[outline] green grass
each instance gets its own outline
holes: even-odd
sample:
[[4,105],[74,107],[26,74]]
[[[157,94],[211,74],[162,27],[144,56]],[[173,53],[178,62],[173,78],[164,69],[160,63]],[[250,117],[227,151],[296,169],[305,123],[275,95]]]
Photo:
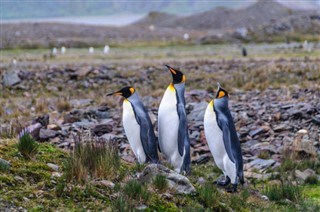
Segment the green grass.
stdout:
[[122,172],[120,158],[118,154],[118,150],[116,146],[112,144],[112,141],[106,142],[108,143],[95,141],[90,138],[86,139],[81,137],[79,141],[77,141],[73,151],[68,159],[65,164],[65,174],[67,181],[75,181],[84,184],[90,180],[97,179],[105,179],[116,180],[121,178],[121,170]]
[[279,201],[284,201],[287,199],[293,202],[298,203],[303,201],[305,197],[303,187],[299,185],[295,185],[287,183],[286,184],[282,184],[278,185],[278,184],[266,186],[262,193],[266,195],[272,201],[281,202]]
[[163,192],[168,188],[168,182],[165,176],[163,175],[157,174],[154,179],[153,182],[154,187],[158,190],[158,191]]
[[20,153],[24,156],[28,158],[33,158],[38,152],[38,144],[28,132],[26,132],[20,137],[18,143],[17,142],[17,147]]

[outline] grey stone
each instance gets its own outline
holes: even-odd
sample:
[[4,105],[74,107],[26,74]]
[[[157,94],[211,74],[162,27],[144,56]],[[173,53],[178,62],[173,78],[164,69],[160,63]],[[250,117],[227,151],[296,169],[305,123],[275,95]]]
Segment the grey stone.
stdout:
[[189,121],[203,121],[204,116],[206,109],[208,105],[208,103],[206,102],[201,102],[199,103],[194,103],[190,104],[193,108],[193,109],[187,117]]
[[265,132],[265,129],[261,128],[256,128],[258,129],[252,130],[250,131],[249,134],[252,138],[253,137],[262,133]]
[[0,157],[0,161],[1,167],[4,167],[6,169],[10,167],[11,165],[12,164],[8,161],[1,158]]
[[70,99],[70,104],[74,107],[82,107],[91,105],[91,104],[95,102],[91,99],[72,99],[71,101]]
[[103,135],[98,138],[101,139],[107,141],[111,140],[117,137],[117,136],[111,133],[107,133]]
[[10,87],[20,83],[21,81],[20,77],[19,76],[19,72],[21,71],[13,70],[12,71],[8,71],[3,74],[3,85],[7,87]]
[[93,134],[98,136],[102,136],[104,134],[112,132],[112,128],[113,128],[111,124],[101,124],[94,126],[94,128],[92,130]]
[[39,133],[40,140],[45,141],[51,138],[57,137],[60,133],[56,131],[48,129],[40,129],[40,135]]
[[276,161],[272,159],[268,159],[268,160],[258,158],[244,165],[244,169],[246,170],[250,170],[254,169],[254,168],[262,171],[270,167],[276,163]]
[[160,174],[165,176],[168,182],[168,184],[169,188],[174,189],[179,193],[188,194],[192,193],[196,191],[195,189],[187,177],[184,176],[175,172],[164,166],[159,164],[149,164],[143,171],[143,172],[140,177],[139,180],[145,183],[151,183],[156,175]]
[[115,186],[115,185],[112,181],[106,180],[102,180],[94,182],[94,184],[99,185],[110,188],[114,188]]
[[52,169],[52,170],[57,171],[59,170],[59,166],[55,164],[51,163],[47,163],[47,166]]

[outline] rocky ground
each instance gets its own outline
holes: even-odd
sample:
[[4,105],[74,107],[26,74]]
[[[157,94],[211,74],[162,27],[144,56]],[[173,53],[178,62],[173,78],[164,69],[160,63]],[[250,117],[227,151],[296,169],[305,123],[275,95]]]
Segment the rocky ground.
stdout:
[[[122,99],[117,97],[105,97],[107,93],[117,90],[124,86],[132,85],[136,88],[148,110],[157,133],[157,110],[162,96],[171,79],[163,64],[169,62],[171,66],[180,68],[187,75],[186,90],[186,105],[191,146],[191,152],[194,175],[190,176],[191,182],[198,185],[208,180],[208,175],[198,175],[199,169],[207,167],[212,171],[213,161],[203,131],[203,116],[208,103],[215,95],[217,80],[230,92],[230,106],[241,143],[243,153],[245,177],[249,185],[272,179],[289,155],[295,155],[295,160],[299,162],[316,160],[320,152],[320,60],[315,58],[301,57],[294,59],[285,56],[281,59],[255,59],[209,60],[186,60],[181,58],[174,61],[166,59],[153,63],[136,61],[131,64],[107,62],[103,64],[86,65],[86,64],[77,65],[69,62],[55,63],[55,59],[45,65],[37,60],[28,65],[4,66],[0,103],[1,124],[0,128],[1,138],[3,142],[10,138],[14,138],[21,129],[28,127],[39,142],[52,145],[68,152],[75,147],[76,135],[88,134],[101,142],[113,140],[117,145],[121,159],[131,165],[136,161],[125,136],[121,121]],[[297,166],[294,170],[297,182],[303,183],[307,177],[320,175],[320,169],[317,165]],[[7,187],[7,183],[0,184]],[[6,156],[5,160],[11,160]]]

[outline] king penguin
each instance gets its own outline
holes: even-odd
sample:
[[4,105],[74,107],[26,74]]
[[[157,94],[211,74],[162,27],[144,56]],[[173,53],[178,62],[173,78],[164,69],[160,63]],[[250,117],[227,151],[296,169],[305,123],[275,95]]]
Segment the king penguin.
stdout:
[[169,162],[174,168],[176,172],[180,173],[182,172],[186,174],[190,172],[190,142],[188,133],[187,122],[187,118],[185,108],[185,100],[184,96],[185,88],[185,82],[186,78],[184,74],[180,71],[167,66],[170,71],[172,75],[173,80],[168,87],[165,92],[160,104],[158,112],[158,116],[159,148],[161,152],[165,155]]
[[142,102],[141,101],[137,92],[134,88],[130,87],[125,87],[120,90],[116,92],[108,94],[107,96],[116,95],[122,96],[125,98],[123,102],[123,124],[125,132],[131,147],[140,164],[148,162],[153,163],[158,163],[158,155],[157,148],[156,139],[151,121],[149,116]]
[[228,105],[228,92],[220,86],[218,82],[218,91],[215,99],[210,102],[207,107],[204,118],[204,128],[205,134],[209,148],[213,156],[215,162],[218,167],[224,174],[226,181],[216,181],[217,185],[226,186],[231,182],[232,186],[225,190],[229,192],[234,192],[237,190],[238,178],[239,178],[241,184],[244,184],[243,169],[243,162],[241,149],[239,140],[236,131],[235,127]]

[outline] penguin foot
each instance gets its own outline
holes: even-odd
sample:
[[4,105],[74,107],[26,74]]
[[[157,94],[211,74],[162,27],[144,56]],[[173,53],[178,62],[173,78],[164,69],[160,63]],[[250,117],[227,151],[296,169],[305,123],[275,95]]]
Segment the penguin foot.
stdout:
[[230,184],[230,178],[227,176],[225,180],[216,180],[212,183],[219,186],[226,186]]
[[233,193],[237,192],[237,184],[232,184],[232,186],[226,188],[225,191],[229,193]]

